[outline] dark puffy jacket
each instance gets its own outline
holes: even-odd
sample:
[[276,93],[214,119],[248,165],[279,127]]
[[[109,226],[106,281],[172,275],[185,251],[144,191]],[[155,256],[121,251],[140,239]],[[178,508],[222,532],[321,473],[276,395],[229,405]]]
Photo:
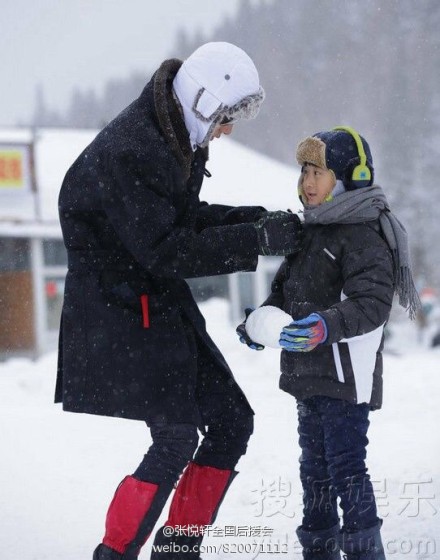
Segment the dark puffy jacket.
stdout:
[[163,64],[139,97],[105,128],[77,159],[67,173],[59,196],[59,214],[69,262],[61,327],[56,401],[62,401],[65,410],[138,419],[195,423],[199,421],[195,398],[197,359],[191,344],[195,337],[217,368],[234,383],[232,375],[222,355],[206,332],[204,320],[184,278],[223,274],[244,270],[255,270],[258,259],[257,236],[252,222],[263,209],[256,207],[234,208],[200,202],[199,193],[204,176],[207,153],[200,149],[192,153],[183,119],[172,95],[171,84],[181,62],[171,59]]
[[354,403],[367,402],[373,408],[380,408],[382,401],[382,364],[383,328],[389,317],[394,291],[392,257],[387,244],[380,235],[378,222],[347,225],[314,225],[305,227],[305,234],[301,248],[297,253],[284,260],[272,284],[272,293],[263,305],[273,305],[281,308],[295,319],[301,319],[316,311],[324,318],[328,328],[328,339],[312,351],[303,353],[282,351],[280,387],[300,400],[317,395],[321,395],[344,399]]

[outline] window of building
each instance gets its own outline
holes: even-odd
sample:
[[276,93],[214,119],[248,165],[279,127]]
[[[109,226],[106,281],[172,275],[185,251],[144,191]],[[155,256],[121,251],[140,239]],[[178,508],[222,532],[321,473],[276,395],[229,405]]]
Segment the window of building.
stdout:
[[11,272],[28,271],[30,268],[30,261],[29,240],[20,238],[0,238],[0,272]]
[[63,241],[50,239],[51,240],[44,240],[43,244],[44,264],[48,266],[67,266],[67,252],[64,245]]
[[67,262],[67,253],[64,245],[63,240],[47,239],[43,241],[43,261],[44,259],[43,270],[46,308],[46,319],[48,331],[57,331],[59,327],[63,301],[64,287]]
[[255,307],[254,299],[255,299],[253,283],[254,283],[254,273],[241,273],[238,275],[239,299],[242,313],[246,308],[251,308]]

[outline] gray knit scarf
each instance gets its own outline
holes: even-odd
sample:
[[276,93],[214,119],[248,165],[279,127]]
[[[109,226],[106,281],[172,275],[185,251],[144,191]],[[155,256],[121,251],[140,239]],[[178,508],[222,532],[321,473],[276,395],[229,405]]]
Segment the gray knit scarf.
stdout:
[[420,307],[420,300],[413,280],[410,261],[407,233],[404,227],[390,209],[389,205],[381,187],[374,185],[373,186],[344,192],[333,199],[318,206],[306,206],[304,210],[304,220],[306,224],[351,224],[379,220],[383,235],[389,246],[393,257],[395,291],[399,298],[399,303],[409,311],[410,318],[414,319],[417,311]]

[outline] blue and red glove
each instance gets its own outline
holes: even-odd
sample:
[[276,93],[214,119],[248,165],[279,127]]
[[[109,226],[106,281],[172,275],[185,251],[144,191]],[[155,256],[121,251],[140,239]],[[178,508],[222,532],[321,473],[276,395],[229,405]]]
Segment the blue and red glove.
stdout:
[[294,321],[287,326],[283,328],[280,337],[280,346],[287,351],[298,352],[308,352],[312,350],[317,346],[326,341],[328,332],[326,324],[323,318],[318,313],[312,313],[306,318]]

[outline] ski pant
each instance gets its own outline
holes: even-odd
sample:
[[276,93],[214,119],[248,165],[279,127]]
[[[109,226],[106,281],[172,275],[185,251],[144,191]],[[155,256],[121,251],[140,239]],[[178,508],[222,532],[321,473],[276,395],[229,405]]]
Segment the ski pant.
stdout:
[[367,404],[353,404],[347,401],[323,396],[316,396],[297,402],[299,442],[302,453],[300,459],[300,474],[303,490],[303,516],[302,529],[309,531],[328,529],[339,524],[337,505],[338,496],[343,513],[344,530],[356,531],[374,526],[379,522],[373,488],[365,465],[366,453],[369,408]]

